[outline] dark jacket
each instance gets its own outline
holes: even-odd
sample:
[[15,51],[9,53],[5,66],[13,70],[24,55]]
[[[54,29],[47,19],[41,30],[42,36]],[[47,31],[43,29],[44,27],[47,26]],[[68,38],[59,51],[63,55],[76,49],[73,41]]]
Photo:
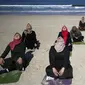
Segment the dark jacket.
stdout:
[[71,29],[70,34],[72,38],[73,38],[77,37],[78,39],[81,35],[82,37],[82,34],[78,28],[74,33]]
[[54,47],[55,46],[52,46],[49,52],[49,60],[51,67],[56,67],[54,68],[61,69],[63,67],[67,68],[70,64],[69,58],[70,54],[70,51],[66,49],[68,48],[63,48],[65,49],[61,52],[57,52]]
[[[68,32],[67,43],[66,41],[66,45],[67,47],[69,43],[70,44],[72,45],[72,42],[71,37],[69,32]],[[60,37],[60,35],[63,39],[62,33],[60,31],[58,37]]]
[[36,36],[36,34],[33,30],[31,34],[25,34],[25,32],[22,33],[22,42],[24,39],[26,43],[31,42],[36,42],[37,41]]
[[15,46],[14,50],[11,50],[9,45],[7,46],[5,50],[2,54],[1,57],[4,58],[5,58],[10,51],[11,51],[11,58],[15,60],[17,60],[19,57],[24,58],[25,52],[25,46],[24,42],[21,42],[21,43]]
[[80,28],[81,27],[85,27],[85,21],[83,24],[80,20],[79,23]]
[[36,34],[33,30],[31,34],[26,33],[26,32],[25,30],[22,34],[22,41],[24,41],[27,48],[33,48],[35,43],[37,43]]

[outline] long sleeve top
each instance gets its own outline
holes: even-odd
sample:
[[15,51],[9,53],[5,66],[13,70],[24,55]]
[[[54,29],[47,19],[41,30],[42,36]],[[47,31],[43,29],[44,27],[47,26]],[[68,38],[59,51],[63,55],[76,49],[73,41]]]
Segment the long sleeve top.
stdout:
[[72,38],[83,36],[82,35],[82,33],[78,30],[75,31],[77,32],[73,32],[71,29],[70,34]]
[[49,52],[49,60],[51,67],[56,67],[54,68],[61,69],[63,67],[67,68],[70,64],[69,55],[70,57],[70,50],[69,52],[66,48],[61,52],[57,52],[54,47],[55,46],[52,46]]
[[25,47],[24,42],[19,43],[21,44],[16,45],[14,49],[12,51],[10,48],[10,46],[8,44],[1,56],[3,58],[5,58],[8,54],[11,50],[11,53],[11,58],[14,59],[18,59],[19,57],[23,58],[25,54]]
[[80,19],[79,24],[80,27],[85,27],[85,21],[83,24]]
[[[72,45],[72,42],[71,37],[69,31],[68,33],[68,37],[67,38],[66,45],[67,47],[69,43],[70,44]],[[60,31],[58,37],[61,37],[59,36],[63,37],[61,32]]]
[[22,41],[25,41],[26,44],[30,43],[34,43],[32,42],[36,43],[37,39],[36,38],[36,34],[33,30],[31,34],[26,33],[25,35],[25,30],[22,34]]

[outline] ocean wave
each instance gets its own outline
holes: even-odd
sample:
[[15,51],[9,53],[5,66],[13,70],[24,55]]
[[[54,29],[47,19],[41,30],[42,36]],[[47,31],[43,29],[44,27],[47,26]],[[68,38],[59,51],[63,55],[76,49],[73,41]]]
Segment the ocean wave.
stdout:
[[0,7],[71,7],[73,5],[0,5]]
[[57,13],[85,13],[85,6],[79,6],[65,5],[0,5],[0,13],[7,13],[5,12],[10,13],[20,13],[18,12],[23,13],[54,13],[52,12]]
[[81,9],[85,8],[85,6],[78,6],[66,5],[0,5],[0,8],[24,8],[37,9],[49,9],[47,8],[52,9],[59,9],[57,8],[63,9],[68,8],[66,9],[70,8],[72,9],[73,8],[77,9]]
[[65,5],[0,5],[0,10],[1,8],[4,9],[8,9],[9,7],[9,9],[13,8],[16,9],[20,8],[33,10],[34,8],[34,10],[37,9],[35,10],[39,9],[43,10],[41,9],[85,9],[85,6],[79,6]]

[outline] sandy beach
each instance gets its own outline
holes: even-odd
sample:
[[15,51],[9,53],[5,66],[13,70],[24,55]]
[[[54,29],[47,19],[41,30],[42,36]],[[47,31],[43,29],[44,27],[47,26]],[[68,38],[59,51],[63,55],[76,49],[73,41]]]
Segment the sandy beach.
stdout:
[[[45,69],[46,67],[49,63],[48,55],[50,47],[52,46],[57,37],[59,31],[61,31],[62,26],[65,25],[67,26],[69,31],[74,25],[78,27],[79,21],[80,20],[82,16],[81,16],[74,15],[76,16],[67,15],[69,16],[65,15],[66,16],[62,15],[0,15],[0,55],[4,50],[7,44],[11,41],[13,36],[15,32],[18,32],[22,34],[22,33],[25,28],[27,23],[29,22],[32,26],[33,30],[36,32],[37,38],[40,41],[41,45],[39,50],[35,50],[35,52],[33,52],[34,56],[32,60],[26,70],[22,74],[19,81],[16,83],[10,84],[6,84],[9,85],[41,85],[41,82],[45,74]],[[73,80],[72,85],[84,85],[85,83],[85,75],[84,77],[85,68],[84,63],[85,65],[85,45],[73,45],[73,50],[71,59],[71,63],[73,67],[73,73],[74,77]],[[82,33],[85,37],[85,32],[83,32]],[[10,55],[11,54],[7,55],[10,56]]]

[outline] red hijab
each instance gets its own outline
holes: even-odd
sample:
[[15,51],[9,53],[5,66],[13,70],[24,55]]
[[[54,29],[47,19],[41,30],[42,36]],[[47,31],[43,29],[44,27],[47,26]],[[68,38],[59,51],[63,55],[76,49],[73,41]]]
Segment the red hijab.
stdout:
[[[61,30],[61,32],[65,43],[66,45],[68,34],[68,30],[66,26],[64,25],[62,28],[62,32]],[[63,30],[63,29],[67,29],[65,30]]]
[[13,39],[13,41],[9,43],[10,49],[13,50],[14,50],[15,46],[19,44],[20,42],[21,44],[21,38],[19,39]]

